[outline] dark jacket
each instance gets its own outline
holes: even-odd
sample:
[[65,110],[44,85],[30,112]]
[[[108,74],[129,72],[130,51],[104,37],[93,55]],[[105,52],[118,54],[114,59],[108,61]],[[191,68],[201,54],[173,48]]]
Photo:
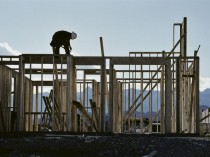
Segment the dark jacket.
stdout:
[[52,40],[50,44],[51,46],[55,47],[59,47],[63,45],[64,46],[70,46],[71,33],[66,31],[62,31],[64,30],[56,32],[55,33],[52,38]]

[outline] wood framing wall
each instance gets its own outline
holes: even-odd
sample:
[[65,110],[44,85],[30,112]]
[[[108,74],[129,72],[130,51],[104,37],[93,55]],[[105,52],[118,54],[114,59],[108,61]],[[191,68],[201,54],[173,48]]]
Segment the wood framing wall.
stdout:
[[[17,130],[17,124],[16,126],[17,120],[17,111],[19,104],[18,105],[20,93],[19,90],[19,74],[15,71],[8,67],[3,65],[0,65],[0,76],[1,74],[0,81],[0,91],[1,95],[0,96],[0,101],[1,123],[0,127],[2,132],[3,131],[8,132]],[[28,112],[32,112],[32,104],[33,99],[32,92],[32,81],[25,77],[24,82],[24,102],[23,100],[24,107],[22,108],[23,112],[21,113]],[[27,131],[32,131],[33,124],[32,123],[32,115],[26,115],[22,114],[23,122],[24,122],[22,125],[24,130]]]
[[10,110],[11,106],[11,92],[12,86],[12,70],[6,66],[0,65],[0,99],[0,115],[1,113],[0,120],[0,129],[1,133],[2,131],[6,132],[10,131],[11,125],[10,121],[11,119],[11,114]]
[[[116,132],[121,133],[126,132],[139,133],[141,134],[154,132],[153,126],[157,126],[156,133],[199,133],[199,58],[196,51],[194,56],[187,56],[187,20],[185,17],[183,22],[176,25],[180,26],[180,38],[170,52],[130,52],[128,57],[105,57],[103,51],[102,56],[83,56],[61,55],[37,54],[24,54],[13,60],[12,56],[8,57],[0,55],[0,131],[61,131],[84,132],[88,131],[97,132]],[[148,123],[144,115],[148,112]],[[15,67],[10,66],[15,64]]]

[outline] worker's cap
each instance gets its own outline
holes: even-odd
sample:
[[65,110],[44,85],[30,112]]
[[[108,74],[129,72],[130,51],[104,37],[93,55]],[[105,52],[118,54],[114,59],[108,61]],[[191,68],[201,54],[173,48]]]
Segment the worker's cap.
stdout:
[[74,32],[72,32],[71,35],[71,39],[76,39],[77,38],[77,34]]

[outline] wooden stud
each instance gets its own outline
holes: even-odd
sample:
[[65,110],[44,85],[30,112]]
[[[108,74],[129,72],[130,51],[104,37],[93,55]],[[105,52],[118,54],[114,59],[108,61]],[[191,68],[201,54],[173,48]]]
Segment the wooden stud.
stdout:
[[23,56],[21,55],[19,59],[20,60],[19,65],[19,97],[18,95],[19,99],[19,102],[17,114],[17,131],[23,131],[23,122],[24,118],[23,113],[24,99],[23,101],[24,97],[24,69]]

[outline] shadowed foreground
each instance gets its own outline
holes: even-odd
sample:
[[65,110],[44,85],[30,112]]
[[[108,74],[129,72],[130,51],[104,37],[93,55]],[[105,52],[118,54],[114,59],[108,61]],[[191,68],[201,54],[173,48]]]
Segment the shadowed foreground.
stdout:
[[133,135],[127,134],[119,135],[115,134],[97,135],[91,135],[83,136],[85,135],[53,134],[31,134],[23,135],[11,134],[7,135],[3,134],[5,135],[0,135],[0,157],[70,157],[126,157],[139,157],[148,155],[152,156],[163,157],[169,157],[186,156],[184,157],[210,156],[210,137],[192,137],[185,136],[185,137],[153,135]]

